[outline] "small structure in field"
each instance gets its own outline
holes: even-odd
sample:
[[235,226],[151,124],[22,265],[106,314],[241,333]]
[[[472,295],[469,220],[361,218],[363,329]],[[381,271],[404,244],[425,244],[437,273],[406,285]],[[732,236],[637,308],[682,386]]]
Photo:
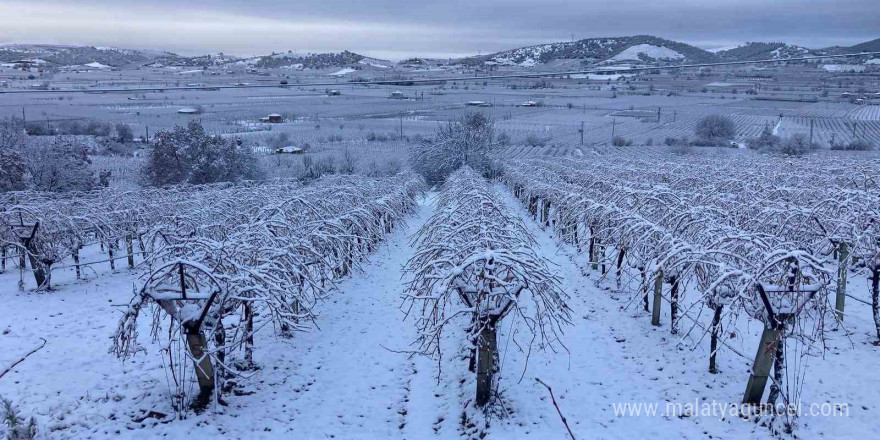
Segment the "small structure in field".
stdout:
[[534,101],[528,100],[530,101],[526,101],[519,105],[522,107],[538,107],[538,103]]
[[260,117],[260,122],[269,123],[282,123],[283,119],[282,115],[275,113],[273,113],[261,118]]
[[327,91],[327,95],[330,96],[337,96],[341,95],[341,92],[337,90],[333,89]]
[[493,104],[487,102],[475,100],[476,101],[469,101],[465,104],[466,106],[483,107],[491,107],[492,105]]
[[196,108],[189,107],[185,107],[180,109],[179,110],[178,108],[177,113],[182,114],[198,114],[200,113],[198,109]]
[[287,147],[278,148],[275,150],[275,154],[302,154],[306,151],[304,149],[300,147],[290,146],[285,146]]
[[391,99],[404,99],[405,97],[404,93],[400,91],[392,91],[389,97]]

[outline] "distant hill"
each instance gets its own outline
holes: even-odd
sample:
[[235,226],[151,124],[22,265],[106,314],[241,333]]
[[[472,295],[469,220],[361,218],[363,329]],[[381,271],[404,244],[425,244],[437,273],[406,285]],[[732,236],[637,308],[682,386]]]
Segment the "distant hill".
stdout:
[[744,45],[732,49],[724,50],[715,53],[719,61],[742,61],[755,60],[778,59],[807,56],[816,54],[812,50],[802,47],[779,42],[763,43],[765,42],[749,42]]
[[302,69],[320,69],[350,67],[361,65],[371,65],[377,67],[390,67],[391,63],[388,61],[371,58],[345,50],[337,53],[313,53],[303,54],[291,53],[274,54],[257,58],[249,61],[254,67],[261,68],[282,68],[286,67]]
[[85,65],[91,63],[98,63],[109,66],[118,67],[136,63],[142,63],[161,58],[176,58],[178,55],[168,52],[150,51],[125,49],[109,47],[49,45],[11,44],[9,45],[0,45],[0,62],[9,62],[21,60],[41,60],[51,66],[64,66]]
[[848,47],[849,53],[868,52],[880,52],[880,38],[858,44]]
[[[880,38],[847,47],[837,46],[818,49],[810,49],[781,42],[750,42],[735,48],[711,52],[685,43],[647,35],[622,37],[590,38],[577,41],[535,45],[507,50],[487,55],[462,58],[452,62],[467,65],[480,65],[484,64],[557,67],[564,64],[597,65],[621,63],[660,64],[702,63],[775,59],[812,55],[841,54],[864,52],[880,52]],[[368,57],[349,51],[325,53],[277,53],[249,58],[230,56],[221,53],[187,57],[164,51],[136,50],[111,47],[32,44],[0,44],[0,62],[29,60],[52,67],[94,65],[118,67],[147,64],[208,67],[213,66],[243,65],[261,68],[323,69],[340,68],[367,69],[376,68],[382,69],[393,67],[393,62]],[[425,58],[413,58],[397,64],[411,68],[423,68],[433,65],[446,64],[448,60],[433,60]]]
[[841,54],[868,51],[880,51],[880,39],[874,40],[849,47],[838,47],[819,49],[811,49],[782,42],[750,42],[732,49],[722,50],[713,53],[688,44],[647,35],[606,38],[592,38],[571,42],[554,43],[530,46],[507,50],[487,55],[464,58],[457,61],[466,65],[481,65],[485,63],[503,65],[533,66],[550,64],[562,60],[579,60],[583,64],[603,64],[629,62],[652,63],[705,63],[729,61],[742,61],[772,59],[781,59],[814,55]]
[[533,66],[539,64],[547,64],[554,61],[575,59],[587,63],[636,61],[645,62],[671,61],[686,62],[710,62],[715,60],[715,55],[707,51],[688,44],[646,35],[626,37],[592,38],[571,42],[562,42],[524,47],[500,52],[484,56],[462,59],[463,64],[471,64],[489,62],[505,65]]

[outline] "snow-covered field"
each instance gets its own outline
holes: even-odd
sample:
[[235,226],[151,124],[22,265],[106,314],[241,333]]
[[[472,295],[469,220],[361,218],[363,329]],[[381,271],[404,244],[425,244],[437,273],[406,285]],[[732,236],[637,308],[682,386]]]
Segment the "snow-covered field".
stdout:
[[[93,155],[94,171],[112,171],[108,193],[0,200],[0,233],[9,237],[18,214],[44,219],[43,228],[55,227],[60,259],[53,267],[51,292],[38,291],[29,266],[20,272],[13,248],[0,275],[0,393],[24,418],[35,417],[41,439],[117,438],[490,439],[568,438],[564,417],[574,438],[880,438],[880,381],[874,367],[880,362],[866,259],[876,234],[878,154],[828,151],[801,158],[778,158],[732,149],[696,148],[685,155],[660,146],[666,138],[692,136],[701,117],[720,113],[735,122],[735,141],[742,142],[770,128],[778,135],[809,135],[822,146],[861,139],[880,144],[880,106],[852,103],[843,94],[878,84],[874,76],[800,66],[631,75],[575,75],[558,79],[474,80],[417,85],[362,85],[347,80],[362,77],[426,78],[462,74],[449,68],[406,71],[368,58],[358,65],[319,70],[282,68],[263,71],[150,67],[118,71],[100,67],[28,80],[8,67],[0,75],[14,91],[44,80],[52,87],[172,87],[179,85],[279,84],[279,88],[3,96],[0,117],[24,115],[41,128],[71,122],[125,123],[143,138],[198,118],[210,133],[239,139],[257,153],[269,179],[300,177],[305,163],[354,156],[356,175],[304,185],[299,180],[209,187],[162,196],[161,191],[139,188],[144,156]],[[442,358],[419,355],[426,315],[413,301],[411,262],[420,250],[417,231],[442,210],[440,188],[403,194],[414,176],[373,178],[407,168],[408,152],[448,122],[476,109],[490,117],[510,142],[493,155],[505,172],[486,182],[501,213],[524,227],[526,247],[543,261],[565,297],[570,322],[550,337],[532,337],[530,315],[510,314],[498,325],[496,389],[487,415],[473,406],[477,377],[469,368],[467,307],[453,295],[446,311],[464,314],[450,320],[439,341]],[[706,257],[697,251],[717,230],[748,243],[725,251],[753,259],[724,266],[735,279],[750,271],[770,242],[815,265],[828,283],[805,322],[822,329],[820,337],[799,327],[795,346],[811,351],[791,353],[791,378],[805,411],[820,404],[845,415],[801,415],[792,434],[783,433],[783,417],[719,414],[742,399],[764,323],[748,307],[725,313],[717,374],[708,373],[712,313],[699,286],[717,272],[691,272],[680,293],[678,334],[671,334],[670,283],[664,284],[659,327],[641,307],[639,257],[654,271],[659,253],[684,252],[697,262]],[[187,262],[205,261],[235,287],[231,305],[220,311],[230,344],[222,397],[200,414],[173,407],[172,395],[182,389],[187,400],[197,392],[190,362],[181,356],[180,332],[145,311],[134,327],[139,335],[131,356],[121,361],[112,350],[122,320],[157,262],[176,261],[172,250],[149,261],[136,251],[134,268],[127,267],[123,228],[154,232],[153,243],[180,240]],[[845,323],[834,321],[835,284],[840,275],[828,239],[857,241],[861,264],[850,267]],[[84,270],[77,278],[64,236],[65,224],[91,223],[79,254]],[[592,267],[585,245],[595,212],[595,236],[604,241],[608,274]],[[627,48],[616,60],[683,57],[668,48],[644,45]],[[253,302],[256,310],[252,368],[246,362],[245,319],[239,308]],[[631,245],[619,286],[613,273],[617,250]],[[630,415],[618,405],[658,405],[656,415]],[[120,241],[113,270],[101,242]],[[304,155],[269,154],[277,146],[308,147]],[[693,402],[717,406],[709,415],[682,409]],[[561,205],[576,212],[574,240]],[[689,206],[681,216],[653,214],[678,205]],[[531,195],[548,204],[546,215],[528,204]],[[259,121],[270,112],[283,115],[280,124]],[[609,147],[615,135],[638,147]],[[280,294],[251,297],[250,286]],[[181,107],[199,108],[197,116],[175,113]],[[522,71],[523,65],[500,66],[500,73]],[[461,260],[448,277],[468,272]],[[755,299],[741,288],[738,305]],[[338,233],[353,224],[363,228],[356,233]],[[468,101],[481,101],[492,107],[470,108]],[[359,265],[345,259],[355,248]],[[291,245],[275,254],[275,242]],[[407,99],[389,99],[398,90]],[[332,87],[307,84],[334,81]]]
[[[699,332],[671,335],[668,329],[668,304],[663,303],[662,327],[653,327],[632,290],[617,288],[612,276],[602,277],[573,245],[556,242],[550,228],[539,225],[504,184],[493,185],[504,208],[521,219],[535,240],[534,249],[545,260],[568,298],[571,320],[551,349],[529,351],[528,337],[512,330],[523,324],[513,316],[501,322],[498,335],[499,361],[498,400],[489,416],[475,415],[472,406],[474,380],[463,357],[456,355],[466,320],[456,321],[441,343],[449,349],[441,360],[411,354],[417,326],[402,306],[406,289],[404,267],[415,253],[412,237],[435,211],[436,193],[419,196],[416,209],[354,273],[339,280],[336,291],[314,305],[315,326],[288,339],[276,337],[270,329],[256,333],[254,361],[259,368],[234,378],[233,392],[224,397],[225,405],[212,404],[204,413],[177,420],[168,398],[172,388],[159,343],[149,342],[150,320],[140,321],[143,349],[124,363],[109,353],[115,328],[135,289],[140,289],[145,268],[111,270],[106,262],[89,265],[82,280],[76,280],[72,267],[53,270],[54,291],[37,293],[29,273],[24,272],[25,291],[17,290],[20,275],[13,264],[0,278],[4,310],[0,317],[0,372],[46,341],[44,346],[10,369],[0,380],[0,394],[14,403],[22,417],[35,417],[42,438],[74,439],[135,438],[409,438],[567,438],[566,428],[540,379],[552,388],[557,404],[576,438],[772,438],[767,416],[746,418],[714,414],[665,414],[667,403],[739,403],[751,367],[749,358],[756,348],[761,325],[746,321],[736,328],[737,338],[719,352],[719,374],[706,372],[709,343]],[[795,434],[801,438],[872,438],[880,434],[876,417],[880,408],[880,381],[870,366],[880,361],[870,311],[863,303],[849,302],[845,326],[826,333],[825,351],[804,364],[803,404],[841,404],[848,412],[838,416],[801,416]],[[619,404],[659,404],[658,415],[626,415],[616,412]],[[865,277],[850,280],[854,298],[869,299]],[[81,252],[83,263],[107,258],[95,244]]]

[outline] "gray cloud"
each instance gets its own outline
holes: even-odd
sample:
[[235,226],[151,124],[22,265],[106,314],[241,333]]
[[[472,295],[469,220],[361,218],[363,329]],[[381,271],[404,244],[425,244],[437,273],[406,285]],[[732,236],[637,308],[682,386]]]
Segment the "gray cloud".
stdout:
[[433,1],[377,0],[357,2],[338,0],[299,0],[295,2],[278,0],[189,0],[184,6],[179,1],[155,0],[146,5],[142,1],[120,0],[80,0],[75,6],[57,1],[31,0],[5,0],[0,5],[0,41],[112,45],[167,49],[185,53],[216,51],[246,55],[264,53],[274,50],[323,51],[347,49],[379,57],[400,58],[411,55],[444,56],[491,52],[517,46],[590,37],[648,34],[684,41],[707,48],[727,46],[747,41],[783,41],[813,47],[852,44],[880,37],[880,11],[875,0],[675,0],[661,1],[629,0],[600,1],[534,0],[459,0]]

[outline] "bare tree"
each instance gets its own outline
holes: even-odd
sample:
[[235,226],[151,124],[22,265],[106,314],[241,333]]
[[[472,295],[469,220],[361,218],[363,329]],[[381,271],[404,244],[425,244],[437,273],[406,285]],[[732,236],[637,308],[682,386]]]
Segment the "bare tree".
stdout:
[[410,151],[410,162],[414,170],[423,175],[429,184],[442,183],[448,175],[462,166],[467,165],[478,172],[485,173],[489,172],[491,167],[491,159],[497,145],[494,127],[494,122],[491,118],[479,112],[465,114],[461,119],[451,121],[440,127],[433,138],[425,140],[413,146]]

